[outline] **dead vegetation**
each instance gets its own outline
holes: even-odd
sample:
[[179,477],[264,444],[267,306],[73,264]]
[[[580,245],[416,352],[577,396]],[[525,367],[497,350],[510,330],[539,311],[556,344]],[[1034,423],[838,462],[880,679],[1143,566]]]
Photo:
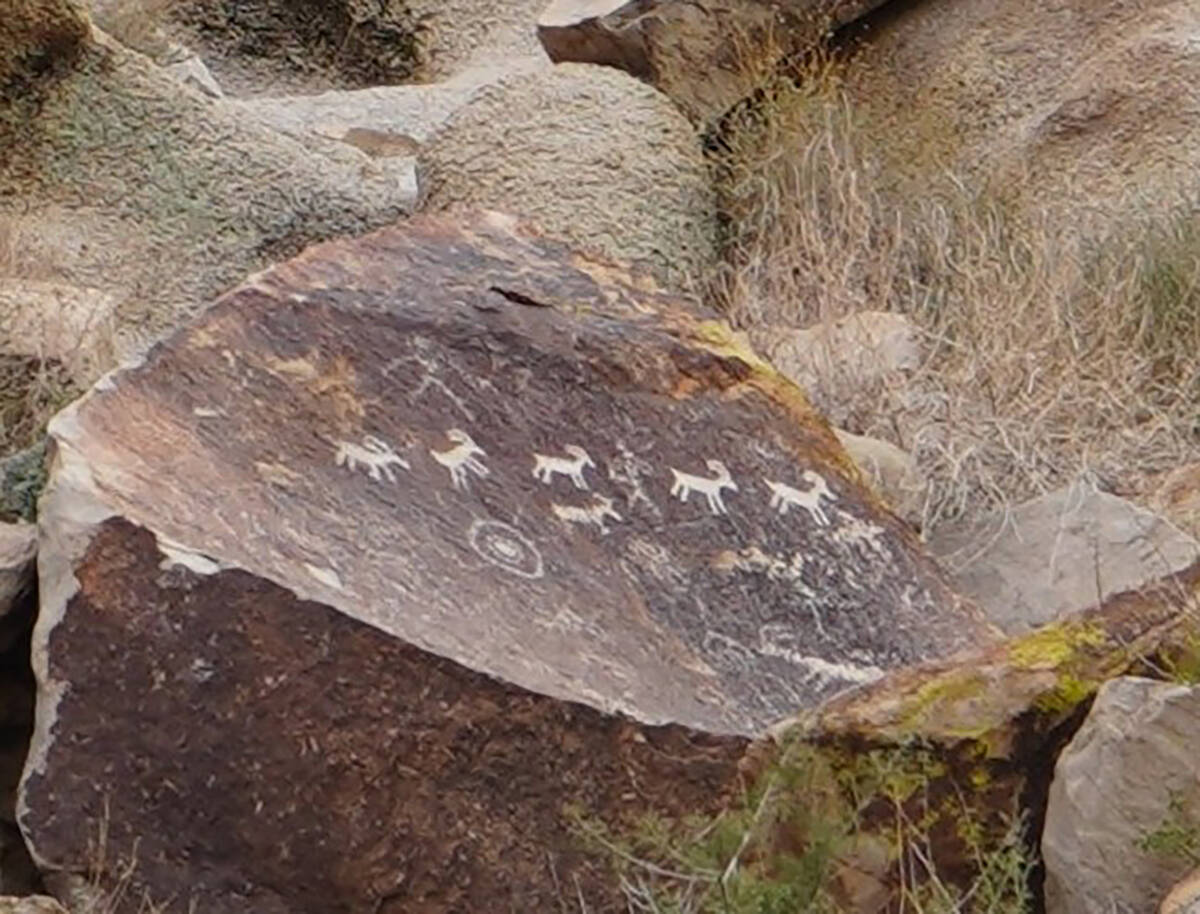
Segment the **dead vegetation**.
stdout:
[[864,311],[900,312],[916,322],[926,343],[923,364],[903,385],[843,383],[809,392],[831,420],[853,432],[884,438],[913,452],[929,481],[923,525],[1037,495],[1081,475],[1118,494],[1141,494],[1154,475],[1198,457],[1200,443],[1200,200],[1181,198],[1171,211],[1152,211],[1130,199],[1116,228],[1085,230],[1047,204],[1016,199],[1015,184],[990,185],[922,163],[918,173],[939,173],[937,182],[911,180],[888,157],[885,143],[860,116],[841,81],[836,60],[809,60],[798,79],[781,79],[727,123],[714,160],[726,215],[725,261],[712,281],[716,298],[737,327],[771,324],[804,326]]

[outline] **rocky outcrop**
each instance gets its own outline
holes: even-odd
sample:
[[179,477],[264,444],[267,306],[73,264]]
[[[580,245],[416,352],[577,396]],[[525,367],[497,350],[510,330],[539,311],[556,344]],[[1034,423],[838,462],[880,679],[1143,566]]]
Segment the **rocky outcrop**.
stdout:
[[198,302],[211,298],[242,276],[325,236],[356,233],[406,213],[406,192],[389,175],[371,169],[365,156],[347,148],[320,156],[189,90],[146,59],[100,37],[79,51],[79,59],[55,81],[0,108],[0,222],[18,242],[11,256],[44,272],[29,277],[101,290],[118,298],[116,316],[121,334],[139,344],[174,326]]
[[406,0],[414,16],[422,25],[420,33],[420,74],[424,81],[443,80],[481,68],[504,67],[514,61],[549,62],[537,38],[537,17],[546,5],[546,0]]
[[1200,54],[1194,40],[1200,17],[1191,0],[1157,0],[1132,5],[1121,0],[1030,6],[1020,0],[968,0],[951,4],[893,4],[862,24],[864,48],[845,75],[859,125],[870,133],[885,163],[884,174],[930,195],[947,170],[975,186],[990,186],[1011,205],[1054,209],[1071,232],[1134,227],[1142,215],[1154,215],[1160,226],[1166,213],[1191,207],[1190,193],[1200,147]]
[[595,254],[648,265],[666,278],[694,281],[716,258],[716,211],[707,169],[696,133],[663,96],[626,75],[606,68],[564,64],[548,71],[513,75],[481,91],[434,136],[418,157],[423,208],[436,212],[466,205],[504,209],[530,219],[549,233]]
[[350,146],[375,159],[374,167],[385,168],[394,160],[394,172],[409,194],[407,198],[415,207],[417,196],[416,154],[451,117],[480,94],[484,89],[516,74],[534,72],[548,67],[547,61],[525,58],[505,61],[493,67],[477,67],[439,83],[425,85],[391,86],[284,97],[266,97],[237,100],[234,105],[254,120],[283,133],[318,152]]
[[1013,635],[1099,605],[1111,596],[1195,567],[1200,561],[1200,545],[1173,525],[1125,500],[1080,482],[1010,509],[995,511],[981,518],[940,526],[929,534],[928,547],[951,574],[957,588],[984,607],[995,624]]
[[1154,914],[1167,891],[1195,865],[1185,856],[1175,858],[1155,847],[1154,835],[1166,829],[1194,829],[1196,810],[1200,808],[1200,763],[1195,750],[1195,724],[1200,708],[1200,691],[1193,687],[1131,677],[1116,679],[1102,686],[1085,722],[1058,759],[1048,801],[1041,847],[1046,868],[1046,909],[1049,914],[1086,914],[1112,910],[1138,914]]
[[715,810],[737,781],[745,739],[776,719],[907,664],[993,640],[994,632],[948,590],[910,532],[863,490],[835,437],[797,389],[736,343],[725,326],[610,263],[593,262],[494,213],[463,220],[425,217],[351,241],[321,245],[237,288],[132,369],[114,374],[52,422],[53,475],[39,515],[41,606],[34,647],[40,714],[21,793],[20,822],[43,871],[69,875],[87,863],[88,839],[105,814],[111,860],[138,846],[138,887],[215,911],[552,910],[563,885],[597,911],[618,909],[608,869],[575,851],[562,812],[568,806],[605,821]]
[[14,98],[27,91],[41,78],[69,67],[81,56],[88,34],[88,22],[86,12],[77,0],[15,0],[7,5],[0,23],[0,100],[10,97]]
[[706,0],[684,3],[663,0],[554,0],[538,19],[538,35],[552,61],[600,64],[621,69],[655,86],[673,100],[694,122],[709,123],[753,92],[786,56],[810,48],[834,29],[883,4],[886,0],[786,0],[772,3],[761,0]]

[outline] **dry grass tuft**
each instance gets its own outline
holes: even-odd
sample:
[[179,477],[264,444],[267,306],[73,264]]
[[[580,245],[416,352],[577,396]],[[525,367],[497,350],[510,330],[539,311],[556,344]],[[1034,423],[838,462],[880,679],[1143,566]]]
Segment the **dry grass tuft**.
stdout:
[[799,84],[781,80],[728,123],[714,162],[727,217],[726,259],[711,281],[715,298],[738,327],[778,324],[800,327],[868,310],[899,312],[916,322],[926,343],[924,365],[902,385],[840,383],[809,393],[832,420],[854,432],[881,437],[912,451],[930,481],[922,526],[1033,496],[1083,474],[1117,493],[1140,493],[1151,476],[1200,455],[1200,200],[1183,199],[1169,212],[1150,212],[1131,200],[1119,229],[1089,236],[1049,208],[1016,203],[1008,194],[942,171],[937,188],[896,193],[912,179],[895,173],[840,82],[838,64],[827,57],[808,62]]

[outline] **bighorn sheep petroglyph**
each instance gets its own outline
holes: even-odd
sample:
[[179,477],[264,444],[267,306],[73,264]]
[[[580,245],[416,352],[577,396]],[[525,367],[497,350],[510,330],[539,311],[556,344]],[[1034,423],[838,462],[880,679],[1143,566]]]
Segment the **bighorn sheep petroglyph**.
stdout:
[[703,493],[706,497],[712,514],[728,513],[722,500],[721,491],[726,488],[734,492],[738,491],[738,486],[732,479],[729,471],[722,461],[710,458],[705,464],[709,471],[716,475],[712,478],[701,477],[670,468],[674,480],[670,492],[671,496],[678,496],[681,502],[686,502],[689,494],[694,491]]
[[562,450],[570,457],[551,456],[534,453],[535,464],[533,471],[533,476],[546,485],[551,483],[553,475],[557,473],[567,476],[578,489],[587,489],[588,486],[583,474],[584,469],[588,467],[595,468],[595,463],[585,450],[577,445],[565,445]]
[[835,497],[822,477],[811,470],[805,470],[802,478],[810,484],[810,488],[804,491],[779,482],[765,480],[765,484],[771,492],[770,507],[778,509],[779,514],[785,515],[792,505],[806,509],[817,524],[824,526],[830,522],[821,505],[821,499],[824,498],[832,501]]
[[481,477],[488,477],[490,470],[475,457],[486,456],[486,452],[474,442],[468,433],[456,428],[446,432],[446,438],[455,443],[454,447],[444,451],[430,449],[430,453],[437,462],[448,469],[453,486],[457,488],[466,489],[468,480],[468,470]]
[[370,478],[376,481],[386,477],[388,481],[395,482],[396,478],[391,466],[398,466],[406,470],[410,469],[409,463],[399,456],[389,444],[373,436],[364,436],[361,446],[351,442],[339,441],[334,464],[339,467],[345,466],[352,471],[365,467]]
[[586,507],[552,504],[552,510],[555,515],[566,522],[584,525],[595,525],[603,536],[610,532],[605,523],[606,518],[611,518],[616,521],[622,521],[622,517],[615,510],[613,506],[613,498],[597,494],[593,496],[593,504]]

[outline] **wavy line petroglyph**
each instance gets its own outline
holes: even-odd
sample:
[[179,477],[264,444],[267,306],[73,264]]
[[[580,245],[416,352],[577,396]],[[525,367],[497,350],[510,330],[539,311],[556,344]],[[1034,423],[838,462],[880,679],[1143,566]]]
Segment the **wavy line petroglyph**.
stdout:
[[673,483],[670,494],[679,498],[681,502],[686,502],[691,491],[700,492],[706,496],[710,511],[714,515],[728,513],[722,499],[722,489],[728,489],[733,492],[737,492],[738,488],[725,464],[718,459],[709,459],[705,464],[709,471],[715,475],[711,478],[698,476],[670,468],[673,478]]
[[398,455],[389,444],[376,437],[367,435],[362,438],[362,445],[344,441],[337,442],[337,450],[335,456],[335,465],[354,471],[365,467],[368,477],[379,482],[384,478],[391,482],[396,482],[396,476],[391,467],[398,466],[406,470],[410,469],[409,463]]
[[535,464],[533,470],[534,477],[544,484],[551,484],[553,475],[558,474],[567,476],[577,489],[589,489],[583,471],[589,467],[594,469],[596,465],[585,449],[577,445],[565,445],[562,451],[571,456],[563,457],[534,453]]
[[468,472],[472,472],[481,477],[487,477],[491,471],[478,460],[476,456],[486,456],[486,452],[476,444],[468,433],[456,428],[446,432],[446,438],[454,443],[453,447],[445,451],[430,449],[430,453],[436,462],[448,469],[453,486],[457,489],[466,489],[468,485]]
[[821,476],[810,470],[805,470],[802,478],[811,485],[807,490],[801,490],[779,482],[764,480],[765,484],[771,493],[769,506],[778,510],[779,515],[786,515],[790,507],[795,506],[805,509],[817,524],[824,526],[829,525],[829,519],[820,505],[823,498],[832,501],[836,498]]
[[759,650],[762,655],[783,659],[805,671],[806,675],[824,684],[833,681],[856,683],[870,683],[884,676],[884,671],[874,665],[862,665],[832,661],[805,653],[800,648],[797,633],[793,625],[782,623],[768,623],[759,628]]
[[583,525],[595,525],[603,536],[610,532],[605,522],[608,517],[620,523],[623,519],[613,506],[613,499],[607,496],[595,494],[591,505],[584,507],[553,503],[551,507],[554,514],[560,519],[569,523]]

